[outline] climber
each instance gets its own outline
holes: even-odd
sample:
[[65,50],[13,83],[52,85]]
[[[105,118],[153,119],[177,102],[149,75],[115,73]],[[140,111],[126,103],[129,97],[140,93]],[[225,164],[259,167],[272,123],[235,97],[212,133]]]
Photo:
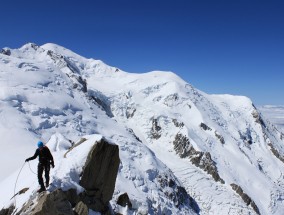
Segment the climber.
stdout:
[[[25,162],[36,159],[37,156],[39,156],[38,171],[37,173],[39,185],[40,185],[40,189],[37,191],[40,192],[45,191],[46,189],[49,185],[49,178],[50,164],[54,169],[54,162],[53,157],[50,151],[47,146],[44,146],[42,141],[38,141],[37,146],[38,144],[38,148],[37,148],[35,153],[34,156],[31,157],[26,159]],[[42,176],[44,170],[45,172],[45,180],[46,178],[45,185],[44,184],[43,178]]]

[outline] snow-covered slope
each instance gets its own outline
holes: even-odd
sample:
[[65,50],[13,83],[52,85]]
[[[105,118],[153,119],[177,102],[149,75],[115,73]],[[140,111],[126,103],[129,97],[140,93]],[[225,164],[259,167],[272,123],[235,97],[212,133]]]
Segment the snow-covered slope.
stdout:
[[[5,48],[0,55],[0,103],[1,107],[0,118],[1,152],[0,163],[11,163],[1,171],[0,180],[16,170],[15,174],[0,184],[0,193],[4,189],[10,197],[12,190],[6,190],[12,186],[18,171],[26,157],[33,153],[35,142],[40,138],[46,141],[51,137],[49,144],[64,142],[68,139],[75,142],[85,135],[97,135],[102,136],[119,145],[121,162],[112,204],[115,208],[115,199],[120,193],[127,192],[135,206],[140,213],[150,213],[184,214],[195,213],[191,208],[194,201],[187,200],[177,208],[158,178],[166,176],[174,181],[177,186],[185,188],[187,192],[196,202],[202,214],[281,214],[284,209],[284,185],[283,180],[284,166],[284,136],[275,126],[264,119],[248,98],[240,96],[222,95],[209,95],[195,88],[170,72],[155,71],[143,74],[131,74],[109,66],[98,60],[84,58],[67,49],[54,44],[46,44],[42,46],[28,44],[19,49],[12,50]],[[52,173],[53,181],[57,181],[64,175],[56,174],[58,170],[54,169]],[[1,199],[0,206],[8,204],[8,199]],[[26,169],[24,175],[36,179]],[[59,186],[68,187],[68,181]],[[56,159],[61,162],[60,156]],[[62,168],[67,172],[68,168]]]
[[[108,108],[106,97],[96,89],[87,89],[87,78],[94,73],[114,73],[116,69],[105,65],[100,61],[85,59],[61,47],[51,44],[46,44],[42,48],[30,43],[17,50],[12,50],[10,55],[0,54],[1,94],[0,100],[1,108],[1,151],[0,162],[9,164],[1,171],[2,184],[0,182],[0,208],[14,204],[14,199],[9,200],[14,194],[14,187],[20,168],[24,164],[24,160],[34,154],[36,140],[41,139],[47,142],[55,157],[56,168],[51,171],[51,183],[56,187],[51,187],[49,191],[56,188],[66,189],[74,188],[79,192],[83,189],[78,185],[78,178],[86,157],[86,148],[101,136],[105,138],[119,146],[121,163],[119,169],[112,205],[117,212],[145,214],[155,212],[194,214],[194,202],[168,167],[160,161],[150,149],[138,140],[131,130],[117,122]],[[29,187],[29,190],[18,198],[17,205],[18,210],[29,198],[33,198],[37,186],[37,178],[31,171],[29,167],[25,164],[19,178],[16,193],[23,188]],[[80,140],[83,136],[91,141],[84,144],[83,151],[75,152],[74,156],[66,160],[63,156],[72,144]],[[116,202],[118,195],[127,192],[132,202],[133,210],[120,209]],[[37,161],[32,161],[31,168],[35,173]],[[174,186],[168,187],[169,180]],[[12,176],[6,177],[13,172]]]

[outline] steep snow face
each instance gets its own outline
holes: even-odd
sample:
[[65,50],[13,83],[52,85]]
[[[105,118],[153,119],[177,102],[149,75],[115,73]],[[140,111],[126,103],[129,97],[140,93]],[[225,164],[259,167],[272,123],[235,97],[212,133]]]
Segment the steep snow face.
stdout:
[[[283,174],[283,134],[276,129],[273,125],[265,121],[249,99],[241,96],[221,95],[209,95],[198,90],[186,83],[174,74],[156,71],[146,74],[131,74],[119,73],[107,78],[100,76],[94,76],[88,80],[90,89],[94,88],[104,93],[109,99],[112,113],[117,120],[133,130],[142,142],[152,149],[161,160],[172,169],[178,178],[182,180],[188,191],[197,201],[201,208],[201,213],[208,214],[238,214],[246,212],[266,214],[280,214],[284,207],[282,197],[276,199],[275,196],[283,196],[282,186]],[[243,192],[234,192],[234,184],[241,188]],[[235,205],[220,208],[220,202],[225,205]],[[104,83],[109,87],[105,91]],[[246,195],[250,200],[246,201]]]
[[[29,145],[30,152],[34,142],[41,137],[46,140],[57,131],[74,141],[81,135],[99,134],[119,145],[123,160],[119,172],[115,193],[115,197],[126,191],[130,194],[130,198],[142,213],[144,209],[151,213],[156,213],[150,208],[168,213],[181,214],[190,206],[176,207],[169,201],[164,187],[166,175],[174,180],[177,186],[184,187],[197,203],[201,214],[281,214],[284,210],[284,180],[284,135],[272,124],[264,119],[248,98],[242,96],[220,95],[209,95],[193,87],[171,72],[155,71],[143,74],[126,73],[117,68],[108,66],[101,61],[85,58],[55,44],[47,44],[40,47],[33,44],[28,44],[17,50],[4,49],[0,55],[0,78],[1,83],[0,100],[1,133],[5,138],[1,146],[10,155],[15,146],[7,147],[5,143],[11,143],[18,147],[17,140],[21,140],[23,146]],[[19,167],[27,154],[26,149],[19,153],[17,163],[14,167]],[[22,134],[21,139],[17,136],[18,131]],[[13,131],[13,136],[6,134]]]

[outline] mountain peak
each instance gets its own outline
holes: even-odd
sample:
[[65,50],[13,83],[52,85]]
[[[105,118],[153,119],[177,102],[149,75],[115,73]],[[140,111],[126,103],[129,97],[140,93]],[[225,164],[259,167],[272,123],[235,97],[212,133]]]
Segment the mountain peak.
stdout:
[[87,59],[83,57],[68,49],[62,46],[52,43],[47,43],[43,45],[41,45],[41,49],[42,47],[43,49],[53,51],[53,52],[67,57],[71,57],[75,59],[77,59],[83,61]]

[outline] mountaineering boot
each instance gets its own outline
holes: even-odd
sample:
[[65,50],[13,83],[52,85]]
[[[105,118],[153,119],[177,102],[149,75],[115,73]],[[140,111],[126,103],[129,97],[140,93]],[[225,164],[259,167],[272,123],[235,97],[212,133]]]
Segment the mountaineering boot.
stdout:
[[39,193],[45,191],[46,191],[46,189],[44,185],[44,183],[42,179],[43,178],[39,178],[39,183],[41,188],[37,191]]
[[42,187],[36,192],[40,193],[47,190],[46,189],[44,186]]

